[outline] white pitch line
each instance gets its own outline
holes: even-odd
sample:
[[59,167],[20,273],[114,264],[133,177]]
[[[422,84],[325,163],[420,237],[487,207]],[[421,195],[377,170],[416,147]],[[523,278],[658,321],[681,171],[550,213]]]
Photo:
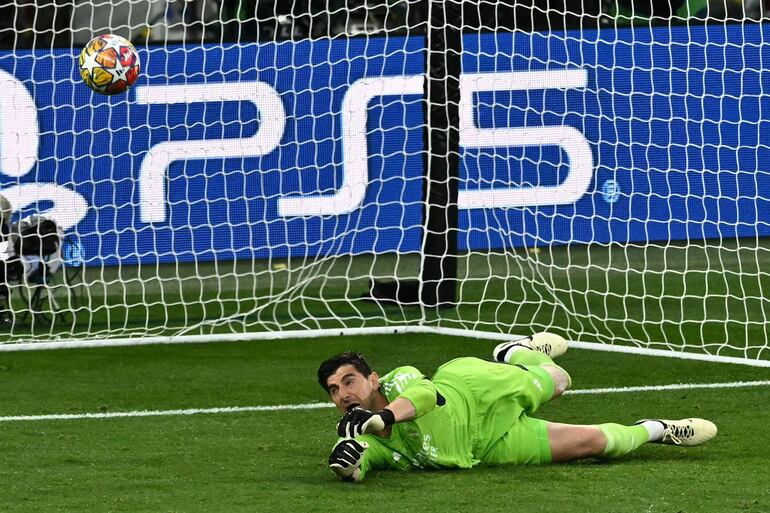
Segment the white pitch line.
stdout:
[[676,390],[699,389],[738,388],[764,386],[770,386],[770,380],[723,383],[693,383],[689,384],[685,383],[664,385],[636,386],[631,387],[609,388],[580,389],[567,391],[566,394],[595,394],[618,393],[637,392],[660,391]]
[[271,405],[263,406],[225,407],[169,410],[152,410],[121,412],[109,412],[74,414],[21,415],[0,417],[0,422],[51,420],[107,419],[112,418],[137,417],[176,416],[207,414],[213,414],[268,411],[291,410],[304,410],[328,408],[334,407],[333,403],[307,403],[305,404]]
[[[121,412],[108,412],[92,413],[0,416],[0,422],[60,420],[101,419],[136,417],[177,416],[206,414],[217,414],[291,410],[307,410],[333,408],[335,404],[329,403],[307,403],[303,404],[293,404],[237,407],[228,407],[164,410],[152,410]],[[765,386],[770,386],[770,380],[722,383],[701,383],[640,386],[611,388],[601,388],[570,390],[566,394],[574,395],[666,391],[673,390],[702,389],[739,388]]]

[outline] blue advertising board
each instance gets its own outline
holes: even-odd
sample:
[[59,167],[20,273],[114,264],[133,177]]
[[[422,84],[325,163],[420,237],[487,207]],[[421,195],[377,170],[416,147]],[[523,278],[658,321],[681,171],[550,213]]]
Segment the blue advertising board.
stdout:
[[[68,51],[0,53],[0,186],[19,214],[46,209],[81,240],[83,258],[90,264],[103,264],[419,251],[422,236],[423,116],[423,38],[383,37],[260,44],[162,47],[139,50],[144,69],[137,85],[124,96],[104,97],[91,92],[80,82],[75,55]],[[668,241],[770,234],[770,143],[770,97],[761,93],[770,89],[770,27],[756,24],[706,27],[643,28],[546,34],[507,33],[466,36],[464,41],[461,114],[460,250],[588,242]]]

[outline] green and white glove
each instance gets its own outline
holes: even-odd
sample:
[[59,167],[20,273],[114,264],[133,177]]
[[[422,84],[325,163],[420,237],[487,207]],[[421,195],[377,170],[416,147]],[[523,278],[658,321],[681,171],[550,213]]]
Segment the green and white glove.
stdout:
[[373,412],[359,407],[356,407],[347,412],[337,426],[337,432],[338,436],[348,438],[353,438],[362,434],[373,434],[381,431],[395,422],[394,413],[386,408],[377,412]]

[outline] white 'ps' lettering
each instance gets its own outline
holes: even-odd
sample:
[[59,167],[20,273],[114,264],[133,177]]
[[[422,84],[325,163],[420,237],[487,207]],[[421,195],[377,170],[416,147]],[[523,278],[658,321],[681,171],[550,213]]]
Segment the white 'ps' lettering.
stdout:
[[[0,69],[0,173],[15,178],[20,178],[29,173],[37,162],[39,143],[39,130],[37,108],[34,99],[22,82],[8,72]],[[80,222],[87,215],[88,203],[80,193],[55,183],[23,183],[5,188],[0,192],[10,203],[12,210],[20,210],[30,205],[42,202],[52,202],[52,206],[44,212],[46,216],[52,218],[65,231]]]
[[245,81],[236,83],[208,84],[158,85],[141,86],[136,89],[136,99],[138,104],[163,104],[238,101],[250,101],[257,107],[260,124],[255,134],[246,138],[211,139],[163,142],[152,147],[142,162],[139,175],[141,221],[147,223],[162,222],[166,220],[166,172],[169,165],[175,161],[199,159],[259,157],[270,153],[278,146],[283,135],[286,119],[285,109],[276,90],[268,84],[258,81]]

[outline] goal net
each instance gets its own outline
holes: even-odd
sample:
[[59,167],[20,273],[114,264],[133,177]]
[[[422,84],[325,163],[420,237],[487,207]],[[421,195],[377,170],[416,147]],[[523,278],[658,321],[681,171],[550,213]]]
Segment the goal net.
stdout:
[[[8,343],[184,340],[241,338],[417,330],[463,330],[494,338],[548,329],[578,341],[768,360],[770,267],[770,104],[767,96],[770,29],[762,1],[587,1],[577,8],[568,2],[439,2],[432,0],[239,1],[17,0],[0,7],[0,181],[8,206],[4,214],[2,341]],[[109,97],[93,93],[80,80],[77,57],[90,38],[105,33],[122,34],[136,45],[142,65],[140,80],[127,93]],[[9,265],[10,236],[25,227],[41,231],[31,220],[54,219],[57,251],[26,254],[21,268]]]

